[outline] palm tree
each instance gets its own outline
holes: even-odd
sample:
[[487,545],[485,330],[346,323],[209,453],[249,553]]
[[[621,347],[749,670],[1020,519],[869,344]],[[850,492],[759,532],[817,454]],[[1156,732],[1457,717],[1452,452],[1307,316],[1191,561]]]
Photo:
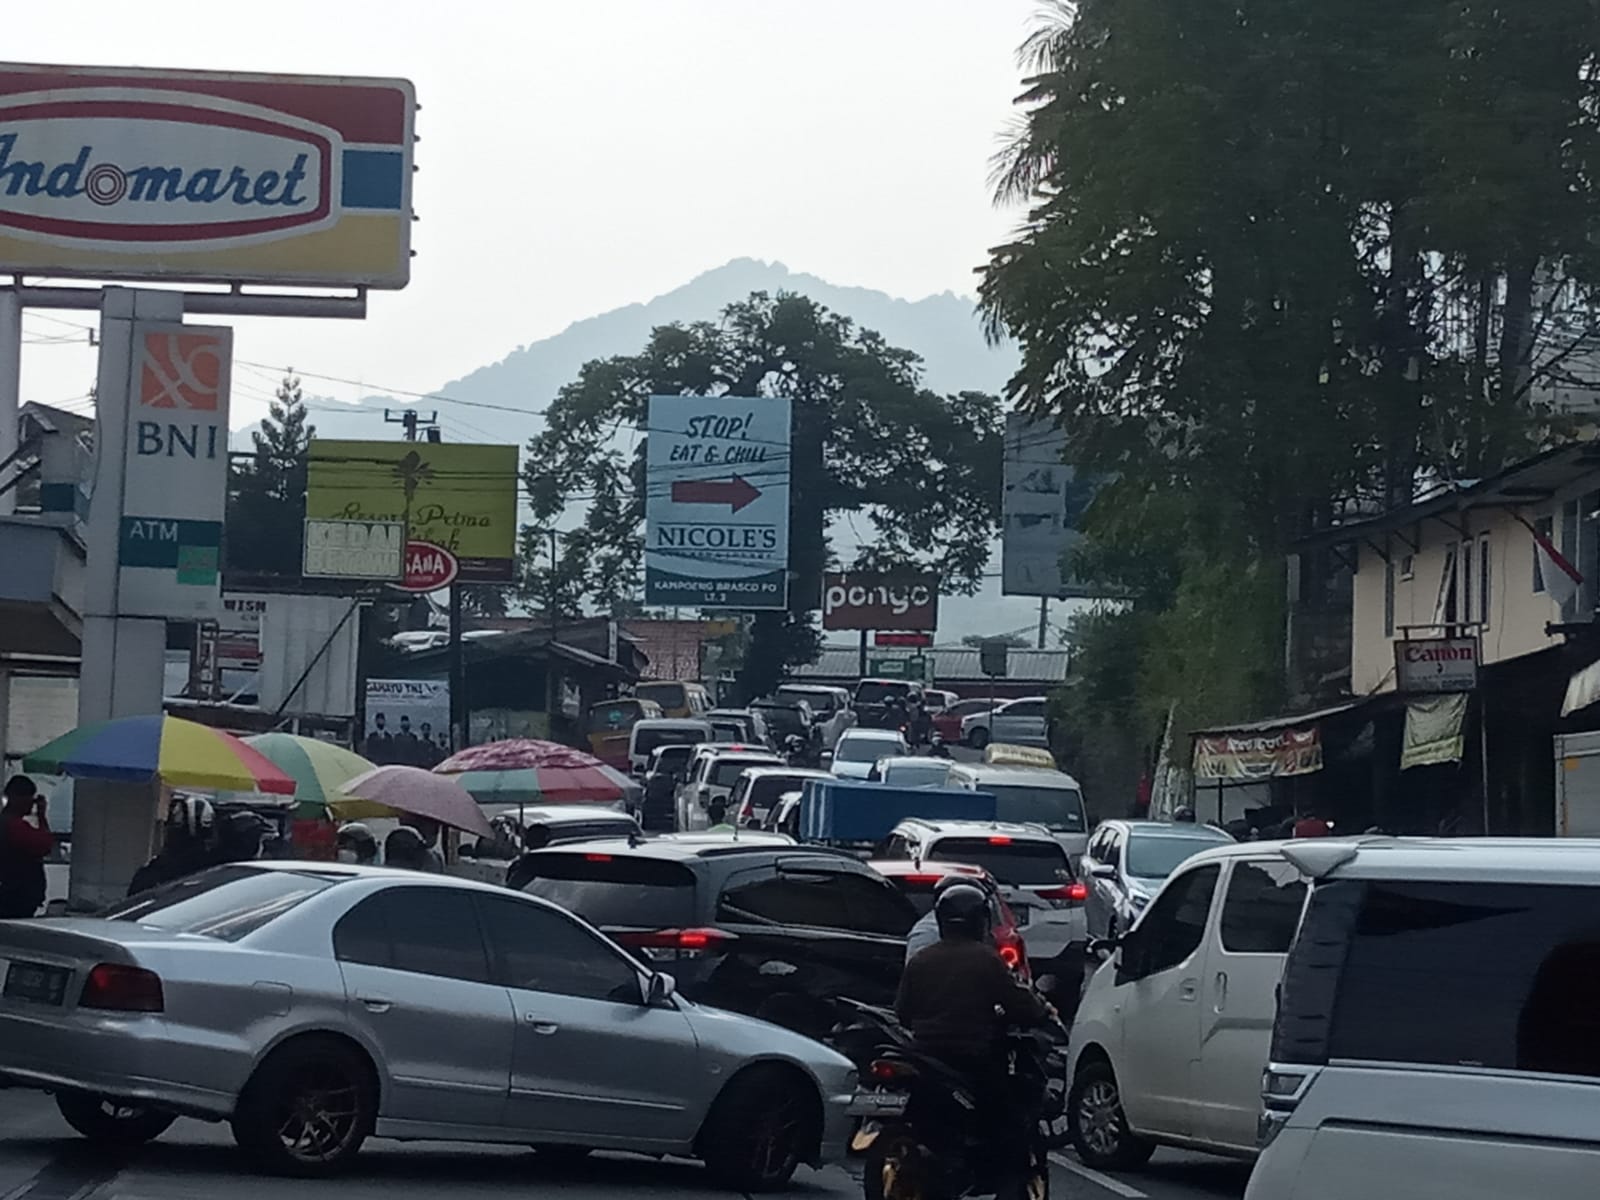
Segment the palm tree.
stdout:
[[392,474],[401,484],[405,497],[405,519],[409,536],[411,509],[416,492],[420,486],[433,480],[435,473],[431,465],[423,459],[418,451],[411,449],[392,469]]

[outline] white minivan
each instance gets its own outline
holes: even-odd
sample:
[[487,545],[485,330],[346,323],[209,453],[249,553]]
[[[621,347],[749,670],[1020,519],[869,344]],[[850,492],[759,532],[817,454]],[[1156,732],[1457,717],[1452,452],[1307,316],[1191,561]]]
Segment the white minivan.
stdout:
[[1074,777],[1060,771],[1032,766],[987,764],[952,764],[946,786],[993,794],[997,800],[997,819],[1008,822],[1043,825],[1064,846],[1075,868],[1088,842],[1089,826],[1081,789]]
[[1484,1200],[1537,1196],[1544,1200],[1586,1200],[1600,1194],[1600,841],[1575,839],[1362,840],[1290,843],[1283,853],[1315,882],[1285,973],[1269,1068],[1262,1081],[1262,1150],[1250,1180],[1246,1200],[1410,1200],[1415,1197]]
[[1157,1145],[1178,1146],[1247,1159],[1256,1153],[1261,1081],[1271,1043],[1277,988],[1307,892],[1306,881],[1280,851],[1285,843],[1229,844],[1194,855],[1175,871],[1091,977],[1080,1003],[1069,1041],[1068,1131],[1082,1161],[1093,1168],[1128,1169],[1143,1165]]

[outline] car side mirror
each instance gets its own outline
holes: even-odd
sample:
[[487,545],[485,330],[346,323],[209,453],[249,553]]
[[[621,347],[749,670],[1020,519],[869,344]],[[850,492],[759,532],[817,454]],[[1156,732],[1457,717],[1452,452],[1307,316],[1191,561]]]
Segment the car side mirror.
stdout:
[[1091,869],[1091,876],[1098,879],[1115,880],[1118,874],[1117,869],[1114,865],[1096,863]]
[[823,750],[820,755],[820,760],[824,768],[830,767],[835,758],[832,750]]
[[651,975],[646,986],[645,1001],[646,1007],[660,1007],[668,1005],[676,993],[676,982],[674,977],[667,973],[659,972]]

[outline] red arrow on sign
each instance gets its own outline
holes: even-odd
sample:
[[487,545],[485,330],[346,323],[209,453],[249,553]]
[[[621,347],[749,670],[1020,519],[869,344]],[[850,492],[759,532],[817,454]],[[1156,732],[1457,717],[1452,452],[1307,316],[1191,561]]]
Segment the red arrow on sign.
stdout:
[[698,504],[729,504],[732,512],[738,512],[760,497],[762,493],[742,477],[736,475],[730,480],[694,481],[674,481],[671,486],[670,496],[673,503]]

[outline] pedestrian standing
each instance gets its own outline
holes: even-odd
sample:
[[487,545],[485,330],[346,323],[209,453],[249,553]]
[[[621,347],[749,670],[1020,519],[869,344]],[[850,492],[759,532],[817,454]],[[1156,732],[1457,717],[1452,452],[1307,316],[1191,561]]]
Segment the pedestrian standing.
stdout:
[[46,801],[30,778],[19,774],[7,781],[3,790],[4,803],[0,813],[0,919],[32,918],[45,901],[47,888],[44,862],[55,847],[55,838],[48,825]]

